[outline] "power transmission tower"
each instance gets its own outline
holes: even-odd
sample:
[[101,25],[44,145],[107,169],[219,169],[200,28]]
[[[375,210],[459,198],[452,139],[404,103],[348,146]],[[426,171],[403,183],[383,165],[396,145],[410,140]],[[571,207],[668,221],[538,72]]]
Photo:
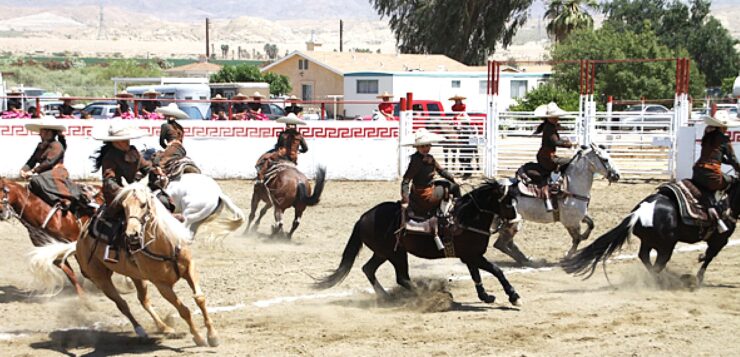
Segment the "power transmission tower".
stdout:
[[97,36],[97,40],[102,40],[107,39],[107,36],[104,23],[104,9],[102,1],[99,1],[99,19]]

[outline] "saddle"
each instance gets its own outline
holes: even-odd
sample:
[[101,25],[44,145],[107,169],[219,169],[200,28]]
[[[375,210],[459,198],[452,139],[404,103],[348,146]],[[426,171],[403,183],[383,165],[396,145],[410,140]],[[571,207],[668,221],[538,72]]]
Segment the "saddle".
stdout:
[[707,207],[701,202],[705,202],[704,193],[689,179],[685,179],[675,183],[665,183],[658,187],[658,191],[669,196],[675,197],[678,204],[681,218],[683,223],[690,226],[707,227],[714,225],[707,212]]
[[[518,191],[521,195],[541,199],[548,199],[561,193],[563,184],[562,176],[557,182],[551,182],[550,176],[550,172],[539,164],[534,162],[530,162],[525,164],[517,170],[516,176],[517,180],[516,185]],[[564,172],[568,165],[564,165],[560,167],[560,172]]]
[[122,220],[115,220],[106,218],[105,213],[106,207],[102,207],[92,218],[88,227],[88,234],[96,240],[101,241],[117,249],[122,248],[123,244],[122,235],[124,231],[125,222]]

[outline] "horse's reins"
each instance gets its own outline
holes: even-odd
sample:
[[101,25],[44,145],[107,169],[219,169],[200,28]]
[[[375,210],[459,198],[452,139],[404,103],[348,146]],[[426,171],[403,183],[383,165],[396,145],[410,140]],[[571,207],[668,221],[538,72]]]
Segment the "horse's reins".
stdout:
[[[468,226],[463,224],[459,224],[460,228],[484,235],[489,236],[497,233],[503,227],[504,223],[502,220],[495,229],[490,229],[487,231],[477,228]],[[478,203],[474,195],[470,194],[471,200],[478,211],[492,216],[492,219],[495,219],[498,215],[497,213],[486,209],[482,209]],[[497,201],[502,202],[508,193],[508,186],[505,185],[505,191],[501,198]]]
[[[132,255],[141,252],[145,256],[156,261],[165,262],[167,261],[172,263],[178,279],[181,277],[177,260],[181,250],[179,246],[175,245],[170,242],[174,251],[173,256],[166,256],[155,253],[148,249],[148,246],[154,242],[157,239],[156,234],[154,238],[147,242],[142,242],[141,248],[130,252]],[[144,230],[146,230],[151,221],[152,215],[150,211],[148,211],[141,217],[128,217],[128,219],[134,219],[139,222]]]

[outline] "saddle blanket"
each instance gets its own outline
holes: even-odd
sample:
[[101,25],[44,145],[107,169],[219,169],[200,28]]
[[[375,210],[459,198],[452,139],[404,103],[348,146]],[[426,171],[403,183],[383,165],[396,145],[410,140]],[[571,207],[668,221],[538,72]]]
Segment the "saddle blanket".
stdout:
[[675,197],[677,201],[683,223],[687,225],[705,227],[713,225],[704,206],[700,202],[702,197],[702,193],[688,178],[679,182],[673,183],[667,183],[659,186],[658,191]]

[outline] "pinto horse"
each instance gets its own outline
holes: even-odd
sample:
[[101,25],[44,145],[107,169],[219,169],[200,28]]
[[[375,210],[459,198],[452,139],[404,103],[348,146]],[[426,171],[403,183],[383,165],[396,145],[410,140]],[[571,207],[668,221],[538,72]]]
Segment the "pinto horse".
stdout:
[[256,211],[260,202],[263,201],[267,204],[262,208],[259,215],[252,228],[255,232],[261,220],[269,208],[274,207],[275,224],[272,230],[272,236],[283,234],[283,212],[290,207],[295,208],[295,217],[287,237],[291,240],[293,234],[299,226],[302,215],[307,206],[313,206],[318,204],[324,187],[326,170],[324,167],[318,167],[315,178],[316,184],[311,194],[311,188],[308,178],[298,170],[296,166],[289,162],[284,161],[276,164],[269,170],[264,184],[255,182],[251,203],[251,209],[247,226],[244,233],[248,232],[256,215]]
[[[599,261],[604,261],[622,246],[633,233],[641,240],[638,257],[647,269],[654,274],[660,273],[665,267],[672,255],[675,246],[679,241],[692,244],[705,240],[708,246],[706,252],[698,258],[702,264],[696,276],[697,285],[701,285],[707,267],[725,245],[735,229],[737,219],[740,214],[740,184],[736,180],[728,189],[731,219],[725,219],[729,231],[720,234],[714,227],[708,232],[697,227],[684,224],[675,196],[662,190],[645,198],[621,223],[572,256],[561,261],[562,266],[567,273],[578,275],[586,275],[587,279],[593,274]],[[653,249],[658,253],[654,263],[651,262],[650,254]]]
[[[364,213],[356,223],[351,236],[345,248],[338,268],[332,273],[316,282],[315,287],[321,289],[333,287],[342,281],[348,274],[364,243],[374,253],[362,269],[380,298],[387,298],[388,294],[378,281],[375,274],[378,268],[388,260],[395,268],[397,284],[407,289],[414,289],[408,273],[408,253],[427,259],[445,258],[445,252],[438,249],[432,237],[428,235],[407,235],[397,240],[396,233],[400,227],[401,209],[400,202],[384,202]],[[501,225],[502,211],[505,218],[513,218],[514,213],[510,203],[511,199],[507,192],[507,187],[492,180],[483,184],[458,200],[453,211],[462,232],[453,237],[454,255],[466,264],[474,282],[479,300],[492,304],[496,297],[488,294],[483,286],[479,270],[482,269],[494,275],[502,285],[512,304],[518,305],[520,297],[506,278],[502,270],[484,257],[488,245],[492,227]]]
[[[17,218],[28,231],[32,244],[37,247],[53,242],[73,242],[77,240],[80,234],[82,226],[89,221],[94,212],[92,210],[80,213],[78,218],[72,213],[63,214],[60,210],[50,217],[45,228],[41,228],[52,208],[40,198],[30,191],[28,187],[0,177],[0,220],[7,220],[13,217]],[[70,264],[66,259],[55,261],[54,265],[60,268],[74,286],[78,295],[84,294],[82,288]],[[103,204],[103,199],[100,188],[96,186],[98,192],[95,198],[98,204]]]
[[[138,336],[147,337],[145,330],[132,315],[128,305],[113,285],[111,278],[114,272],[130,277],[136,287],[140,303],[153,319],[159,331],[165,333],[173,333],[174,329],[166,324],[151,307],[147,291],[146,281],[153,283],[165,299],[176,307],[180,315],[187,323],[196,345],[214,347],[218,345],[218,336],[206,309],[206,298],[200,287],[198,275],[192,258],[190,246],[191,238],[190,231],[172,216],[160,201],[155,198],[145,183],[138,182],[126,185],[116,196],[110,207],[122,207],[125,223],[125,230],[123,239],[129,248],[119,254],[120,260],[115,263],[108,262],[104,259],[107,246],[89,235],[86,228],[77,242],[63,243],[52,243],[35,249],[30,255],[31,269],[36,277],[50,285],[58,284],[60,279],[54,279],[53,270],[48,268],[54,260],[65,258],[75,253],[83,274],[94,283],[110,299],[115,302],[118,308],[129,320]],[[200,334],[189,309],[178,297],[172,288],[182,277],[186,280],[194,294],[194,299],[203,316],[207,330],[207,342]]]

